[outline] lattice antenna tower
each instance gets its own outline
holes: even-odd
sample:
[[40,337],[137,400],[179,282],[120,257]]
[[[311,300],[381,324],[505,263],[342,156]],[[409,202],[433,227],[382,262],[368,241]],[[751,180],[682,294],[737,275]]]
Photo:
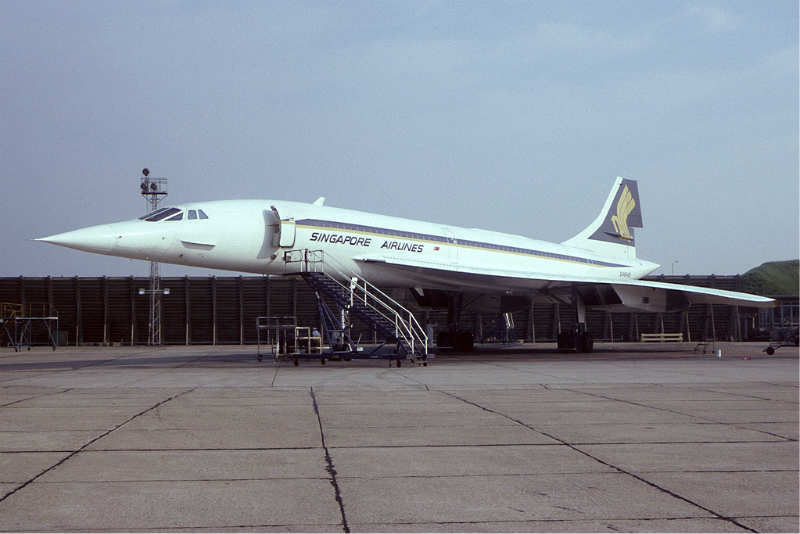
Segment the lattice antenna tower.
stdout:
[[[150,265],[150,284],[147,293],[150,298],[148,329],[148,345],[161,345],[161,303],[162,291],[160,286],[159,263],[151,260]],[[140,193],[145,200],[149,212],[157,210],[161,201],[168,195],[167,184],[167,178],[161,177],[150,177],[150,172],[148,168],[143,168],[140,180]]]

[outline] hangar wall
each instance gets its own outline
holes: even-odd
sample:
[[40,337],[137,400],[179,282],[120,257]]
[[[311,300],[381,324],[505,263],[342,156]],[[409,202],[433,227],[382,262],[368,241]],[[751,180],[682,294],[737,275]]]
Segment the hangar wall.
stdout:
[[[259,276],[232,277],[162,277],[162,287],[170,289],[170,295],[162,298],[162,338],[165,344],[256,344],[256,317],[263,315],[297,316],[299,325],[318,325],[318,318],[314,293],[301,279]],[[143,344],[147,343],[148,296],[138,294],[139,288],[147,288],[150,280],[145,277],[20,277],[0,277],[0,301],[35,305],[59,317],[60,344]],[[731,306],[711,305],[694,308],[685,313],[610,313],[589,310],[587,320],[595,340],[638,341],[640,333],[683,332],[685,339],[692,339],[747,340],[757,312]],[[515,327],[509,338],[553,342],[560,326],[565,329],[576,323],[575,307],[555,304],[536,304],[513,314]],[[465,311],[462,315],[462,327],[473,330],[476,340],[503,340],[506,332],[503,316]],[[687,276],[655,276],[654,280],[741,291],[740,276]],[[419,311],[420,322],[446,326],[446,310]],[[355,325],[363,340],[370,340],[374,334],[367,326]],[[34,341],[46,342],[45,333],[34,331]],[[406,290],[395,290],[395,297],[407,294]]]

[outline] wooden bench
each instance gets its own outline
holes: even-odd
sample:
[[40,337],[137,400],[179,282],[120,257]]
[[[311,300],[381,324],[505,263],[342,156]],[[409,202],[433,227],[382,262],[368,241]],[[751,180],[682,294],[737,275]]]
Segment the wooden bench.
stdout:
[[683,342],[683,333],[657,333],[651,334],[641,333],[641,342]]

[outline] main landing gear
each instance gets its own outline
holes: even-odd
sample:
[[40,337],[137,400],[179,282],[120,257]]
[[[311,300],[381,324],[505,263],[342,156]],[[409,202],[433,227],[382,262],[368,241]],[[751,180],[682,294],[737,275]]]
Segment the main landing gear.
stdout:
[[574,350],[579,353],[589,353],[593,352],[593,339],[590,333],[585,330],[585,325],[581,325],[575,330],[558,333],[557,344],[559,350]]
[[474,339],[472,333],[467,331],[457,332],[453,333],[448,331],[444,331],[439,333],[437,337],[437,347],[451,347],[460,352],[471,352],[474,348]]
[[586,307],[583,299],[575,287],[573,287],[573,301],[576,306],[577,316],[577,325],[573,330],[563,331],[558,334],[557,345],[559,350],[566,350],[573,349],[579,353],[589,353],[593,352],[593,340],[591,335],[586,326]]

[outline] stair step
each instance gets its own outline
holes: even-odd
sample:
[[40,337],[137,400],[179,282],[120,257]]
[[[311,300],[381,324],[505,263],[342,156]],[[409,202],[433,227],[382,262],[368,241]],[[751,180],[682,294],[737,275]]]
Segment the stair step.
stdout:
[[[402,339],[395,336],[397,326],[394,320],[387,317],[362,300],[354,299],[351,306],[351,294],[349,288],[339,283],[323,273],[303,273],[302,277],[312,289],[334,301],[341,307],[347,307],[361,319],[371,324],[392,342],[397,344],[400,348],[407,353],[407,357],[418,365],[423,352],[419,344],[415,344],[415,350],[411,351],[411,344]],[[392,313],[387,311],[384,313]]]

